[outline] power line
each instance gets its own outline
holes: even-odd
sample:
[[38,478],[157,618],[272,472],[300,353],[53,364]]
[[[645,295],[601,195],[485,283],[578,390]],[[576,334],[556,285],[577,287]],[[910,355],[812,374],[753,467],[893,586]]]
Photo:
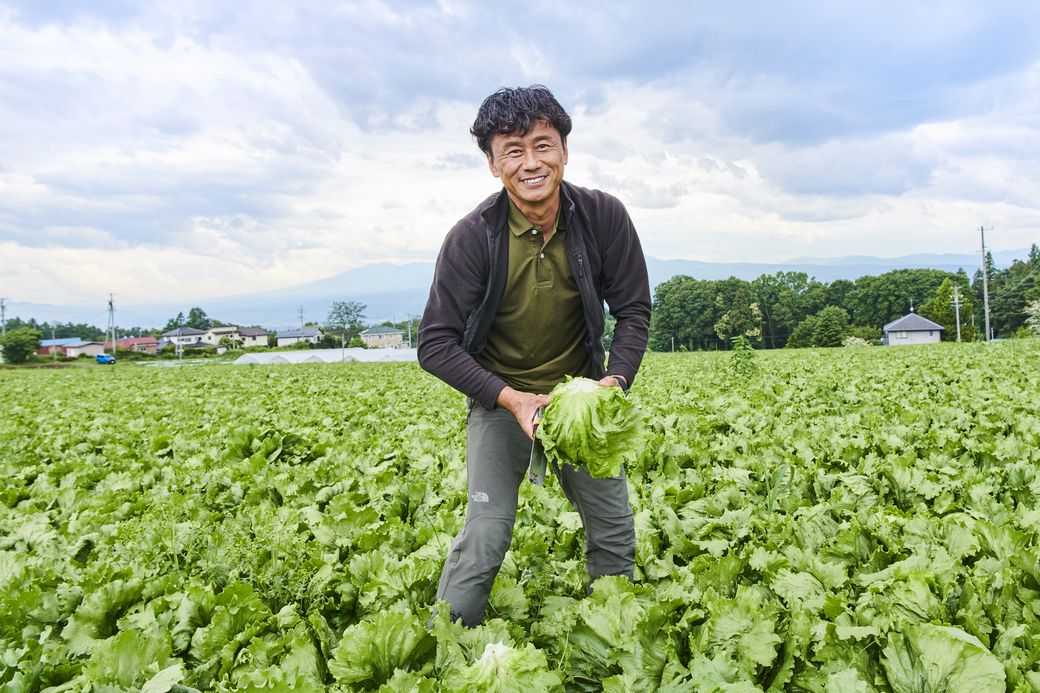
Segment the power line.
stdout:
[[[1034,130],[1034,126],[1038,113],[1040,113],[1040,101],[1037,106],[1034,110],[1029,126],[1027,129],[1028,135],[1023,141],[1018,154],[1012,174],[1005,189],[1002,199],[1006,202],[1013,183],[1020,181],[1033,181],[1034,177],[1032,172],[1027,176],[1019,176],[1023,158],[1027,145],[1031,138]],[[1007,203],[1011,206],[1017,206],[1021,199],[1025,193],[1025,188],[1022,188],[1011,202]]]

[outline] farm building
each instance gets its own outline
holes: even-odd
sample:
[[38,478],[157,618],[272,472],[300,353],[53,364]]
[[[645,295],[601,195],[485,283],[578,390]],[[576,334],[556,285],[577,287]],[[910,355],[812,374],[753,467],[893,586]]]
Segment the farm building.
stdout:
[[902,345],[935,343],[941,341],[941,335],[944,327],[915,313],[911,313],[884,326],[883,331],[883,345]]
[[76,358],[82,355],[93,357],[104,352],[104,344],[100,342],[81,342],[81,343],[64,347],[64,355],[68,358]]
[[34,352],[41,356],[57,354],[66,358],[75,358],[81,355],[94,356],[103,352],[105,346],[99,342],[85,342],[80,338],[59,338],[61,339],[42,340],[40,347]]
[[70,347],[74,348],[84,343],[82,339],[77,337],[71,338],[47,339],[40,341],[40,346],[34,353],[41,356],[50,355],[57,353],[63,356],[66,354],[66,349]]
[[399,329],[383,325],[379,325],[366,329],[360,333],[360,337],[366,346],[373,348],[404,348],[403,331]]

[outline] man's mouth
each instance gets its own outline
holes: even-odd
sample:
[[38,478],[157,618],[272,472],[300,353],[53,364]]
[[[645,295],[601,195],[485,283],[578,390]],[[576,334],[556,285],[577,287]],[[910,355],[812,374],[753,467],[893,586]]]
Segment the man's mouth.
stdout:
[[539,177],[523,179],[520,181],[526,185],[536,185],[540,183],[545,180],[548,176],[541,176]]

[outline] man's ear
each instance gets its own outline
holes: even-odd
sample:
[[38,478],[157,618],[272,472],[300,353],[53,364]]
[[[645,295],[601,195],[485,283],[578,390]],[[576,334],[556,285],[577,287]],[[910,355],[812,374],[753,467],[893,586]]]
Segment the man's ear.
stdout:
[[568,152],[567,143],[565,139],[562,141],[563,163],[565,166],[568,162]]
[[486,153],[489,168],[493,176],[497,178],[500,177],[500,174],[495,163],[494,158],[492,153]]

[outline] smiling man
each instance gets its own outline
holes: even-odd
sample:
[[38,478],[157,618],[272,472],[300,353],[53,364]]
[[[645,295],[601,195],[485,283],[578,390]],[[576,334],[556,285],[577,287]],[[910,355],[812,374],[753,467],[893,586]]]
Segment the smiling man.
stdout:
[[[634,380],[646,347],[651,305],[645,260],[634,227],[621,201],[601,191],[582,188],[563,181],[571,119],[546,87],[534,87],[499,90],[483,101],[471,131],[503,189],[482,202],[450,230],[443,244],[419,332],[418,355],[421,366],[467,396],[467,469],[468,501],[466,522],[452,545],[443,568],[437,596],[451,604],[451,617],[471,626],[481,622],[490,591],[511,540],[519,489],[530,461],[535,413],[550,401],[546,394],[569,375],[595,378],[601,386],[627,389]],[[553,469],[584,524],[589,581],[605,575],[633,576],[635,536],[624,471],[616,478],[596,479],[567,465]],[[607,361],[603,345],[604,301],[617,321]]]

